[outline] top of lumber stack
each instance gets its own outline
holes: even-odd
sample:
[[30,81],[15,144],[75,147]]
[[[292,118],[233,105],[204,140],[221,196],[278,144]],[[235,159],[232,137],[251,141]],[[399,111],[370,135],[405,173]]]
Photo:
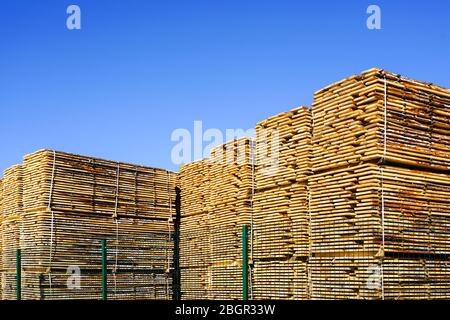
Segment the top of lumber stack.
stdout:
[[182,204],[182,215],[185,216],[199,214],[207,211],[210,201],[210,167],[211,165],[209,159],[205,159],[197,161],[181,166],[179,178],[183,197]]
[[302,181],[311,173],[310,156],[311,132],[311,112],[310,108],[304,107],[299,107],[287,112],[280,113],[265,120],[260,122],[256,126],[256,172],[255,177],[257,190],[271,188],[297,181]]
[[26,212],[47,209],[83,213],[92,213],[128,217],[151,218],[167,220],[173,215],[176,196],[175,186],[177,174],[166,170],[135,165],[50,150],[41,150],[24,157],[24,183],[28,186],[24,191],[23,202]]
[[252,139],[244,137],[226,143],[215,148],[211,152],[211,157],[210,162],[212,163],[210,176],[212,186],[211,191],[211,205],[215,206],[234,201],[247,201],[251,197],[253,180],[252,173],[253,175],[251,158],[252,154]]
[[[313,108],[313,172],[320,172],[366,161],[379,161],[437,170],[450,170],[450,90],[445,88],[424,82],[409,79],[380,69],[371,69],[360,74],[335,83],[315,93]],[[384,129],[386,120],[387,130]]]

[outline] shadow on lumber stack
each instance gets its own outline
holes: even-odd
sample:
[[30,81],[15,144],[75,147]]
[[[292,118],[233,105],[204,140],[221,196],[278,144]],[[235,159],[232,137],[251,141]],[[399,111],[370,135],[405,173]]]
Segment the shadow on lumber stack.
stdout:
[[4,178],[0,179],[0,300],[2,300],[3,286],[3,271],[4,273],[3,266],[3,179]]
[[242,253],[241,230],[242,225],[251,223],[252,165],[250,160],[251,148],[251,141],[247,138],[237,139],[215,148],[211,152],[211,158],[199,161],[183,166],[180,173],[180,181],[183,202],[180,235],[181,277],[182,299],[203,299],[236,300],[242,298]]
[[[21,165],[16,165],[4,171],[2,198],[3,215],[2,222],[2,243],[3,247],[2,254],[2,267],[3,271],[2,282],[2,299],[16,299],[16,294],[15,276],[16,274],[16,252],[20,245],[20,224],[23,207],[22,199],[23,189],[23,169]],[[13,279],[12,283],[9,279]]]
[[313,109],[313,176],[309,178],[311,222],[311,298],[317,299],[450,299],[450,285],[448,280],[450,275],[450,220],[450,90],[429,84],[404,78],[378,69],[372,69],[336,83],[316,93]]
[[256,168],[255,172],[256,190],[254,199],[253,226],[254,231],[252,256],[254,265],[253,299],[266,299],[308,299],[308,289],[307,262],[309,255],[309,244],[307,179],[310,174],[311,114],[310,108],[301,107],[269,118],[257,124],[256,129]]
[[[23,299],[101,299],[101,240],[108,239],[108,279],[109,299],[172,299],[173,244],[173,218],[175,214],[176,188],[176,174],[163,170],[46,150],[25,156],[23,165],[7,170],[3,180],[3,239],[4,299],[12,299],[15,295],[15,250],[21,247],[23,268],[22,289]],[[80,271],[80,283],[74,275]]]

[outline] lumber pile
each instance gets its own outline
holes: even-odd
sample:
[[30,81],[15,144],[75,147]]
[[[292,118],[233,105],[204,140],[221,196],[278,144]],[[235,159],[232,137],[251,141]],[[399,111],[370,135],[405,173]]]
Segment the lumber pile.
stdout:
[[[18,216],[20,220],[20,247],[22,251],[23,275],[23,299],[99,299],[101,295],[101,240],[108,239],[109,299],[170,299],[172,295],[173,243],[176,190],[176,174],[168,171],[47,150],[43,150],[25,156],[22,171],[23,195],[21,199],[23,207]],[[80,288],[67,285],[74,270],[79,270],[81,274]],[[5,276],[7,292],[15,292],[15,277],[12,273]],[[4,185],[4,199],[7,195],[9,175],[5,172]],[[15,263],[9,256],[4,262]],[[5,198],[4,207],[9,204]]]
[[425,257],[419,258],[406,255],[399,257],[390,257],[380,258],[368,256],[363,257],[347,255],[340,257],[312,257],[309,265],[312,269],[313,297],[321,299],[380,299],[380,289],[383,285],[384,299],[395,300],[422,300],[426,299],[430,300],[443,299],[448,300],[450,296],[450,285],[448,280],[450,276],[450,263],[445,260],[436,260],[432,257]]
[[448,299],[450,292],[448,284],[450,213],[450,90],[433,85],[401,77],[378,69],[372,69],[362,74],[340,81],[316,93],[313,110],[312,162],[314,174],[309,178],[311,230],[311,257],[309,263],[311,282],[311,298],[317,299]]
[[208,211],[210,188],[210,165],[209,160],[201,160],[186,165],[181,168],[179,178],[179,182],[182,192],[182,213],[180,229],[180,250],[181,284],[182,298],[187,300],[204,299],[208,297],[210,260],[210,246]]
[[251,140],[247,138],[241,138],[216,147],[211,152],[211,158],[199,161],[183,166],[180,173],[180,182],[183,200],[180,237],[181,272],[182,276],[181,282],[183,299],[216,299],[227,300],[240,299],[242,295],[242,260],[241,227],[245,224],[250,224],[252,211],[251,205],[252,185]]
[[7,281],[10,274],[15,276],[16,262],[16,253],[20,246],[20,224],[23,207],[22,199],[23,187],[23,180],[22,176],[23,172],[21,165],[16,165],[4,171],[2,194],[2,207],[3,211],[2,226],[2,243],[3,247],[2,254],[2,268],[3,272],[2,281],[2,299],[15,299],[16,295],[15,290],[15,281],[11,283]]
[[[450,178],[448,174],[428,172],[392,166],[369,163],[315,175],[310,178],[311,208],[312,251],[323,254],[338,252],[344,253],[381,255],[387,253],[450,255],[450,226],[449,222],[450,210]],[[382,239],[382,222],[381,209],[382,196],[384,200],[384,250]]]
[[2,299],[3,283],[3,271],[4,273],[3,266],[3,216],[3,179],[0,179],[0,300]]
[[309,254],[309,235],[307,203],[308,199],[307,186],[307,178],[311,172],[310,154],[311,134],[311,110],[305,107],[301,107],[269,118],[257,124],[256,129],[257,134],[256,147],[256,193],[254,199],[253,225],[254,233],[253,245],[254,273],[254,298],[259,299],[307,299],[307,272],[306,267]]
[[[315,93],[313,109],[314,137],[313,150],[313,165],[314,173],[364,161],[376,161],[383,159],[388,163],[433,169],[450,170],[450,158],[448,152],[450,141],[450,127],[449,123],[450,105],[450,90],[431,84],[409,79],[378,69],[373,69],[335,83]],[[384,142],[384,127],[385,117],[387,122],[386,144]],[[387,106],[385,115],[385,97]],[[383,149],[386,146],[386,155]]]

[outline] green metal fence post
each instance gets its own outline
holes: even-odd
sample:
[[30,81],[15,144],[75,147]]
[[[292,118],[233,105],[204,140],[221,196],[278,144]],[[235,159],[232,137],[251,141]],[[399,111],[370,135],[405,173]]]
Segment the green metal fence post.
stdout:
[[22,297],[21,293],[22,271],[21,253],[21,249],[17,249],[16,256],[16,297],[18,301],[20,301]]
[[248,227],[249,226],[245,225],[242,228],[242,254],[243,260],[242,259],[243,280],[243,299],[244,301],[248,300]]
[[107,280],[107,242],[106,240],[102,240],[102,300],[106,301],[108,296],[107,293],[108,289]]

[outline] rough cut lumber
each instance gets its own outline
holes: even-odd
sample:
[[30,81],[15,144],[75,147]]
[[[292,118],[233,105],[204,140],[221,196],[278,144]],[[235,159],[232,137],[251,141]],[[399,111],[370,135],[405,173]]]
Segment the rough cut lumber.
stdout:
[[298,181],[303,182],[311,172],[311,121],[312,121],[310,108],[304,107],[300,107],[290,111],[279,114],[260,122],[256,126],[256,170],[255,175],[256,189],[259,190],[274,188]]
[[[450,241],[450,214],[450,90],[427,83],[409,79],[378,69],[372,69],[360,74],[335,83],[315,93],[313,112],[312,165],[314,174],[309,179],[311,250],[309,265],[311,298],[319,299],[448,299],[450,292],[448,284]],[[381,282],[374,286],[374,278],[382,278]]]
[[2,263],[2,267],[3,271],[15,270],[16,266],[16,252],[20,244],[20,221],[23,208],[22,198],[23,190],[23,170],[21,165],[16,165],[4,171],[3,186],[3,202],[2,237],[3,246]]
[[254,278],[254,296],[259,300],[303,300],[308,299],[308,285],[307,262],[300,260],[273,260],[269,261],[255,261]]
[[[15,239],[17,248],[22,248],[23,282],[23,299],[101,299],[101,240],[108,240],[109,299],[172,299],[172,290],[174,218],[176,210],[176,184],[177,174],[169,171],[48,150],[42,150],[24,157],[24,164],[4,173],[3,195],[8,199],[3,202],[6,221],[3,225],[3,238],[10,242]],[[3,298],[13,300],[15,293],[15,257],[10,244],[3,260],[5,268]],[[74,267],[81,271],[81,288],[68,288],[67,282]],[[7,230],[17,221],[16,234]]]
[[3,266],[3,179],[0,179],[0,300],[2,300],[3,284],[3,271],[4,273]]
[[256,187],[253,209],[253,246],[254,274],[254,299],[306,299],[308,290],[307,281],[307,259],[309,255],[309,223],[307,178],[311,173],[311,112],[309,108],[301,107],[269,118],[257,124],[256,129],[256,167],[255,171]]
[[448,280],[450,276],[450,264],[448,260],[444,261],[426,257],[418,259],[414,257],[410,258],[406,255],[397,258],[389,257],[382,259],[370,256],[353,256],[349,255],[341,257],[313,257],[310,261],[310,266],[312,286],[311,291],[312,299],[372,299],[379,300],[383,298],[389,300],[409,300],[413,299],[428,300],[443,299],[448,300],[450,296],[450,284]]
[[[373,69],[335,83],[315,93],[313,108],[313,171],[319,172],[365,161],[373,161],[384,160],[390,163],[440,170],[450,170],[450,90],[427,83],[409,79],[378,69]],[[383,127],[386,119],[387,130]],[[383,142],[386,132],[386,144]],[[387,103],[385,109],[385,98]]]
[[243,224],[251,225],[252,207],[251,201],[253,184],[253,173],[251,157],[252,151],[252,141],[247,138],[241,138],[216,147],[211,152],[211,158],[188,164],[182,167],[180,173],[180,184],[182,191],[182,211],[180,239],[182,299],[214,299],[229,300],[240,299],[242,295],[242,253],[241,230]]
[[[448,174],[428,172],[398,167],[368,163],[311,176],[309,180],[311,195],[311,249],[314,254],[338,254],[351,252],[360,254],[381,256],[385,253],[395,253],[449,255],[450,251],[450,178]],[[383,201],[384,203],[384,223],[383,218]],[[383,233],[384,235],[384,251],[383,248]]]

